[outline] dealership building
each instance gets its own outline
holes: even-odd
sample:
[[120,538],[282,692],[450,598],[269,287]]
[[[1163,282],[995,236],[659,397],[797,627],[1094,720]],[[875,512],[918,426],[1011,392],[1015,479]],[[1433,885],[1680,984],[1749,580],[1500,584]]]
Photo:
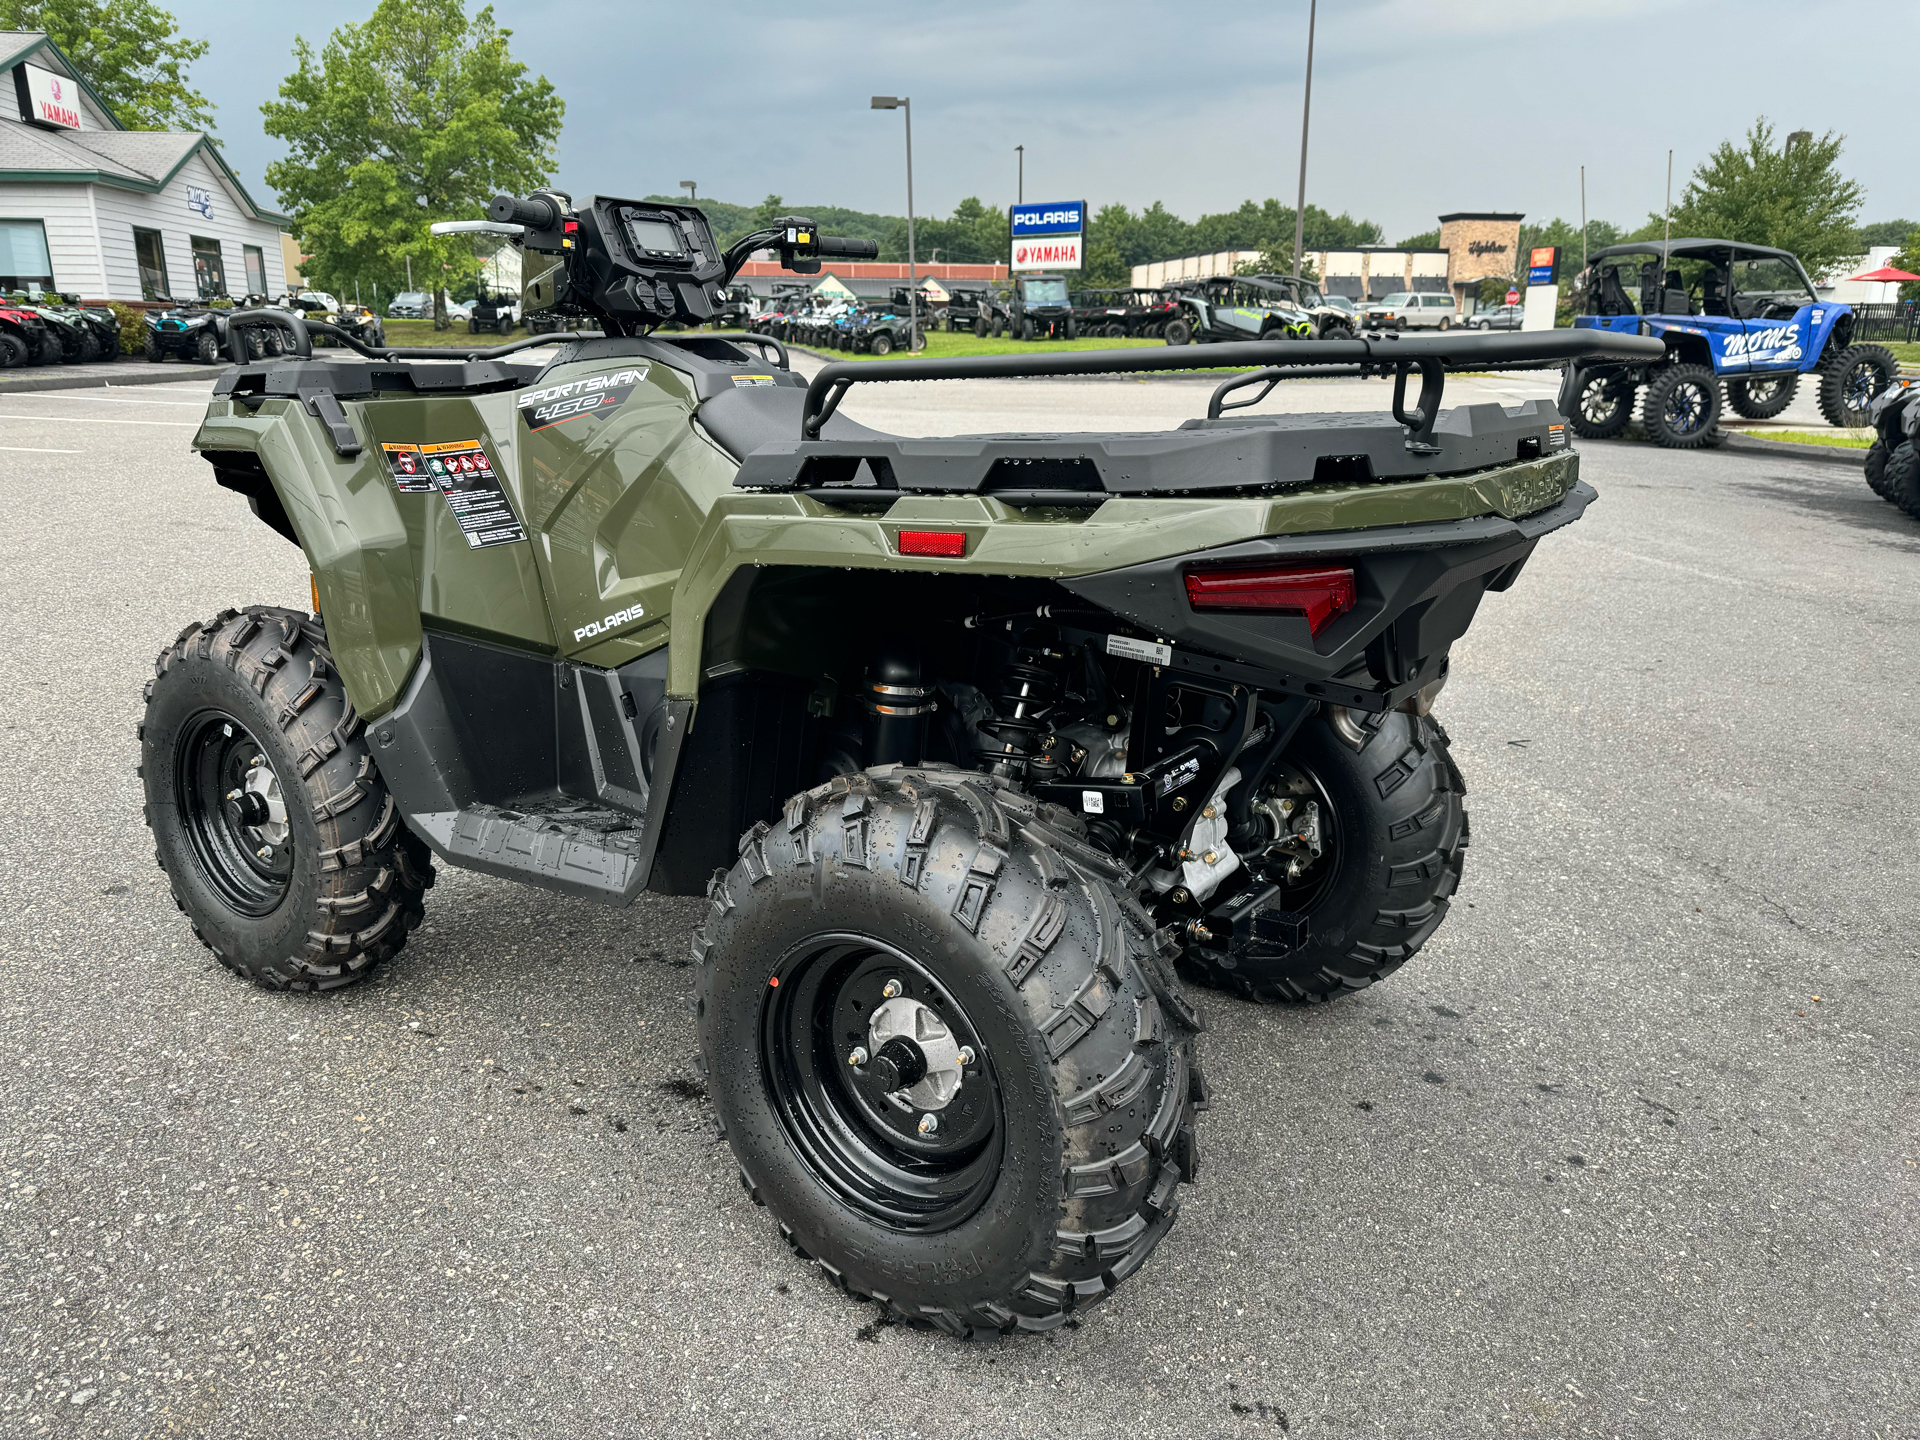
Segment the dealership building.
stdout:
[[0,291],[41,289],[76,294],[88,300],[151,301],[256,293],[278,295],[289,286],[281,236],[288,219],[256,204],[204,132],[130,131],[94,92],[66,55],[42,33],[0,30],[0,79],[13,93],[0,95]]

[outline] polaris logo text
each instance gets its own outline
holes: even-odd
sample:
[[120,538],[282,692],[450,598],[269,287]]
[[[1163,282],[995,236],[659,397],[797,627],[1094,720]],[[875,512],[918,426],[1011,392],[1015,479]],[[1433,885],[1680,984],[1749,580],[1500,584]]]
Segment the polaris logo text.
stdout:
[[1058,226],[1080,227],[1080,212],[1077,206],[1062,209],[1031,212],[1015,212],[1013,229],[1017,232],[1023,230],[1039,230],[1045,227]]
[[605,634],[644,616],[644,606],[634,605],[574,630],[574,639],[577,643],[589,637]]

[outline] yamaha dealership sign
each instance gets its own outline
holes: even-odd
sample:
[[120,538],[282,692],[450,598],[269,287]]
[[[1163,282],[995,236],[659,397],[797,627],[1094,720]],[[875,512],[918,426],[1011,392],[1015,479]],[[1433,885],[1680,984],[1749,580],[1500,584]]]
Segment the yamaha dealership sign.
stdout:
[[1085,201],[1018,204],[1010,212],[1012,271],[1081,270],[1085,207]]

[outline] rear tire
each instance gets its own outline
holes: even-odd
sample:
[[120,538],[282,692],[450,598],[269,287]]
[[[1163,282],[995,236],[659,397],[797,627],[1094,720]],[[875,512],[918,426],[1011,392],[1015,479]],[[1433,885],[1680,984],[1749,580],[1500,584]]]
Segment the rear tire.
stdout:
[[1877,438],[1871,445],[1864,461],[1864,477],[1870,489],[1878,496],[1889,498],[1886,486],[1886,467],[1889,456],[1888,448],[1884,440]]
[[1567,418],[1571,427],[1578,436],[1590,439],[1609,439],[1617,437],[1625,430],[1632,413],[1635,386],[1623,377],[1602,373],[1584,372],[1576,375],[1574,408]]
[[1665,448],[1695,450],[1708,444],[1717,427],[1720,414],[1721,386],[1710,367],[1688,364],[1674,364],[1659,371],[1647,386],[1642,408],[1643,422],[1651,439]]
[[12,334],[0,333],[0,369],[10,369],[25,366],[29,360],[29,350],[25,343]]
[[1727,403],[1737,414],[1752,420],[1766,420],[1780,414],[1794,399],[1798,386],[1798,375],[1788,374],[1768,377],[1729,380],[1726,384]]
[[1921,479],[1918,479],[1916,445],[1911,441],[1903,441],[1889,454],[1884,479],[1886,498],[1911,518],[1921,515]]
[[1320,338],[1324,340],[1337,341],[1353,340],[1353,331],[1347,326],[1339,323],[1329,325],[1322,333]]
[[430,851],[407,831],[368,751],[364,729],[335,671],[320,622],[297,611],[251,606],[189,627],[157,659],[140,728],[146,818],[175,900],[199,938],[227,968],[271,990],[328,991],[352,984],[398,951],[423,915],[423,892],[434,883]]
[[[1194,1111],[1206,1096],[1192,1057],[1196,1017],[1158,951],[1151,920],[1120,890],[1113,865],[1079,839],[1079,820],[971,772],[887,769],[842,777],[790,800],[780,821],[748,831],[736,866],[713,876],[709,917],[694,937],[701,1055],[717,1114],[752,1200],[769,1208],[787,1240],[843,1290],[959,1337],[1053,1329],[1100,1299],[1140,1266],[1173,1223],[1180,1182],[1197,1174]],[[926,1057],[973,1049],[928,1133],[910,1108],[892,1102],[850,1047],[871,1045],[888,978],[902,983],[901,1000],[940,1023]]]
[[973,323],[972,329],[974,336],[978,339],[986,339],[990,333],[990,326],[985,319],[977,317]]
[[1332,822],[1324,825],[1323,877],[1308,870],[1300,912],[1308,930],[1303,945],[1274,962],[1236,965],[1224,954],[1190,949],[1182,966],[1204,984],[1234,991],[1249,1000],[1318,1002],[1369,986],[1393,973],[1423,946],[1442,922],[1461,877],[1469,835],[1464,781],[1450,757],[1446,732],[1433,719],[1395,711],[1355,751],[1324,717],[1307,722],[1280,763],[1309,784],[1303,793],[1317,798]]
[[1822,367],[1818,405],[1822,414],[1833,426],[1844,428],[1865,426],[1870,423],[1869,409],[1873,401],[1895,381],[1900,367],[1892,352],[1880,345],[1860,344],[1850,346]]

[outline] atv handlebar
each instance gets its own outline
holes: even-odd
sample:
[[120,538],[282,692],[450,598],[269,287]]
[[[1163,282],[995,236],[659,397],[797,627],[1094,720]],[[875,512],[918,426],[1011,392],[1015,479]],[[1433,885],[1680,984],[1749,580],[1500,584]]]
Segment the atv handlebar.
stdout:
[[878,243],[872,240],[822,235],[818,239],[816,253],[819,257],[875,260],[878,255]]
[[522,225],[533,230],[551,230],[559,226],[562,218],[559,205],[552,197],[537,193],[524,198],[502,193],[495,196],[488,206],[488,218],[497,223]]
[[227,352],[235,364],[249,364],[254,362],[238,332],[250,326],[276,325],[293,333],[295,357],[312,359],[312,334],[326,334],[365,358],[380,361],[407,359],[490,360],[531,348],[573,340],[600,338],[583,332],[553,332],[529,336],[494,347],[370,347],[346,330],[330,323],[309,320],[280,309],[254,309],[227,313]]
[[[1219,417],[1227,391],[1264,380],[1270,387],[1289,374],[1395,376],[1395,416],[1408,428],[1409,449],[1424,451],[1431,443],[1446,371],[1537,368],[1590,359],[1652,362],[1666,352],[1660,339],[1584,329],[1501,334],[1402,336],[1398,333],[1345,341],[1292,340],[1220,343],[1207,346],[1204,359],[1185,348],[1139,349],[829,363],[810,382],[803,410],[802,440],[816,441],[851,385],[860,381],[930,380],[1167,371],[1252,365],[1264,368],[1251,375],[1236,376],[1214,393],[1209,417]],[[1423,377],[1421,396],[1412,412],[1404,407],[1406,377],[1417,368]]]

